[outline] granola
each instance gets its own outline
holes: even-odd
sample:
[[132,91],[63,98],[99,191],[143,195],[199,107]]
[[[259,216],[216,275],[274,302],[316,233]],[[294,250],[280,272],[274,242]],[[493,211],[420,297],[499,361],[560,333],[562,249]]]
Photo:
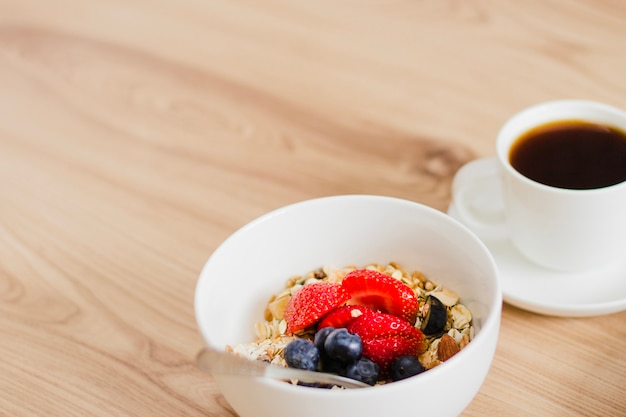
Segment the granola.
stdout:
[[[451,289],[443,287],[419,271],[406,271],[393,261],[385,265],[377,264],[369,264],[362,267],[350,266],[339,268],[331,266],[325,266],[302,275],[294,276],[287,280],[284,288],[269,299],[262,319],[255,324],[256,341],[227,347],[232,353],[254,360],[259,360],[287,367],[283,354],[286,345],[296,338],[313,338],[311,331],[299,333],[295,335],[287,334],[287,327],[283,315],[286,306],[292,295],[305,285],[322,281],[340,283],[346,274],[357,269],[369,269],[384,273],[404,283],[413,290],[419,303],[418,315],[414,326],[420,330],[427,316],[429,307],[429,297],[436,297],[447,310],[447,318],[443,330],[434,335],[426,335],[424,341],[424,350],[418,357],[419,361],[426,370],[434,368],[449,357],[441,357],[439,345],[443,336],[447,334],[446,343],[454,343],[460,351],[474,338],[474,330],[471,313],[467,307],[461,303],[460,297]],[[455,347],[447,345],[445,352],[456,351]]]

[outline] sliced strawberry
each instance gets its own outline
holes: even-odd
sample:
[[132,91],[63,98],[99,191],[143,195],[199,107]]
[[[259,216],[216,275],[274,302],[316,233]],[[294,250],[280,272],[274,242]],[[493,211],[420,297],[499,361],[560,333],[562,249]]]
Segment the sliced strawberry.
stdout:
[[421,331],[406,321],[394,315],[383,313],[375,313],[361,316],[349,323],[348,328],[349,332],[360,336],[363,343],[363,356],[378,364],[384,375],[396,358],[406,355],[419,355],[424,349],[424,336]]
[[358,334],[364,340],[374,339],[399,336],[415,339],[421,341],[424,337],[421,331],[406,321],[394,315],[383,313],[375,313],[366,315],[357,318],[349,324],[348,329],[351,333]]
[[304,329],[317,323],[325,314],[343,304],[351,297],[341,284],[326,282],[319,282],[305,285],[292,296],[286,305],[283,316],[287,324],[287,333],[294,333]]
[[343,305],[332,310],[321,319],[318,325],[318,330],[325,327],[346,328],[354,319],[363,315],[373,313],[373,310],[365,306],[357,305]]
[[386,375],[394,361],[399,357],[408,355],[413,356],[417,356],[419,350],[420,344],[417,340],[396,336],[393,337],[369,340],[363,342],[362,356],[366,357],[378,365],[382,375]]
[[404,319],[413,325],[416,320],[419,307],[417,298],[413,290],[401,281],[383,273],[374,270],[362,269],[352,271],[346,274],[341,284],[350,295],[349,304],[363,305],[382,312],[391,314]]

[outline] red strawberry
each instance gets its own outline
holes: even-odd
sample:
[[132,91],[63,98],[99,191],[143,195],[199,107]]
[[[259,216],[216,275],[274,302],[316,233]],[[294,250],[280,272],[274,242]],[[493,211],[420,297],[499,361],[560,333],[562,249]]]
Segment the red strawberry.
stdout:
[[382,312],[392,314],[414,324],[416,320],[419,308],[418,301],[413,290],[401,281],[383,273],[373,270],[362,269],[352,271],[345,275],[342,285],[351,296],[348,304],[356,304],[363,305]]
[[360,336],[363,343],[363,356],[378,364],[383,375],[387,372],[394,360],[400,356],[411,355],[416,356],[424,351],[424,337],[421,331],[406,321],[394,315],[382,313],[374,313],[356,318],[348,325],[349,332]]
[[326,282],[319,282],[305,285],[292,296],[288,302],[285,308],[283,317],[287,324],[287,333],[294,333],[313,325],[328,312],[345,303],[350,297],[341,284]]
[[356,318],[366,314],[370,314],[374,311],[367,307],[359,305],[345,305],[336,308],[324,316],[320,321],[318,325],[318,330],[326,327],[343,328],[347,327],[350,322]]

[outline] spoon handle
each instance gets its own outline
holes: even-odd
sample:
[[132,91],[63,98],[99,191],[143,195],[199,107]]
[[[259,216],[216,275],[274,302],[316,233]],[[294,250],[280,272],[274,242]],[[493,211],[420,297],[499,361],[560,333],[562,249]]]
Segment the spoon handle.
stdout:
[[207,347],[200,351],[197,357],[197,363],[199,368],[204,371],[217,374],[240,375],[262,377],[267,377],[276,379],[289,380],[295,379],[302,382],[311,383],[319,383],[339,385],[348,388],[356,388],[369,387],[369,385],[359,381],[332,374],[289,368],[270,364],[265,362],[246,359],[227,352]]

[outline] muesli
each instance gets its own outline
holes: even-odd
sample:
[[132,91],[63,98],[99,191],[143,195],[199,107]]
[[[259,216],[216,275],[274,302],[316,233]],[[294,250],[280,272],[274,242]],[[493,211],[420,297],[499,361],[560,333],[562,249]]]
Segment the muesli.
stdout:
[[302,275],[289,278],[284,288],[268,300],[263,319],[255,324],[257,341],[227,347],[231,352],[252,360],[260,360],[283,366],[336,373],[376,385],[410,377],[433,368],[447,360],[470,343],[474,336],[471,313],[452,289],[442,287],[419,271],[406,271],[393,261],[385,265],[375,264],[341,267],[325,266]]

